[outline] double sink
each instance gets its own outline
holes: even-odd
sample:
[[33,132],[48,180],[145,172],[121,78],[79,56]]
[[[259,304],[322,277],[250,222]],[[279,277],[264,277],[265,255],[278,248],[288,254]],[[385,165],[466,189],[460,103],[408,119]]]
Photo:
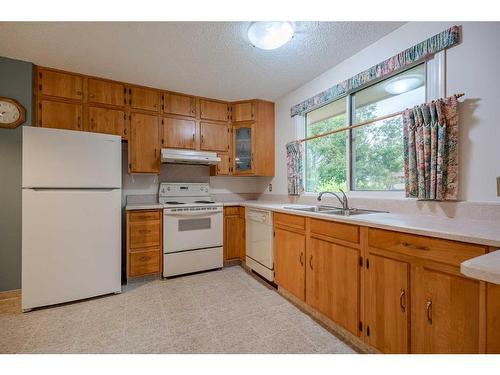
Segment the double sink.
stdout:
[[381,211],[362,209],[353,208],[345,209],[332,206],[322,205],[316,206],[286,206],[282,208],[287,209],[305,212],[318,213],[330,215],[345,216],[351,216],[369,214],[379,213],[383,213],[386,211]]

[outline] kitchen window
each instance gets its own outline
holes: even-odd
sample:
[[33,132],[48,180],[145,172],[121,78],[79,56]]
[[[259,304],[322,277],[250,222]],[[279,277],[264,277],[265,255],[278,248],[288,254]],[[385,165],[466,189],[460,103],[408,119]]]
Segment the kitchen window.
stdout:
[[[307,192],[350,190],[355,191],[400,191],[404,189],[403,166],[403,132],[402,115],[387,117],[389,115],[425,102],[426,97],[425,76],[425,63],[355,92],[306,114],[305,130],[306,138],[321,135],[316,138],[305,142],[305,188]],[[330,131],[364,123],[368,124],[329,135],[320,136]],[[376,122],[368,122],[378,118],[382,118]]]

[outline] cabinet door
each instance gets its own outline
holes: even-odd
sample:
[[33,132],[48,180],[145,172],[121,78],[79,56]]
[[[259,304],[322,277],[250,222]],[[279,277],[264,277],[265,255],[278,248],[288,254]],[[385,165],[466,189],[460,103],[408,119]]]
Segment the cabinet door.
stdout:
[[312,237],[308,243],[306,254],[306,302],[313,307],[355,335],[359,335],[358,325],[360,318],[359,313],[360,279],[359,250],[339,245]]
[[301,300],[305,300],[305,235],[275,227],[275,237],[274,241],[275,251],[275,281],[278,285],[294,295]]
[[203,99],[201,99],[200,102],[201,111],[200,115],[201,119],[207,120],[220,121],[224,121],[224,122],[229,120],[229,110],[228,103]]
[[200,147],[202,150],[213,151],[225,152],[229,151],[229,127],[225,124],[215,123],[201,122],[200,125],[201,138],[200,141]]
[[111,105],[122,106],[126,104],[126,90],[124,85],[120,83],[102,80],[97,79],[89,78],[88,83],[88,101],[91,103],[98,103]]
[[82,81],[83,83],[82,76],[48,70],[39,70],[38,82],[39,86],[39,91],[41,95],[45,95],[71,99],[81,100],[83,96],[83,88]]
[[158,111],[159,99],[159,95],[157,91],[150,89],[138,87],[133,87],[129,90],[130,92],[130,104],[133,109],[145,110],[152,111]]
[[124,111],[120,110],[116,110],[107,108],[93,107],[89,107],[89,132],[103,133],[122,136],[123,137],[127,137],[126,126],[126,116]]
[[195,117],[196,113],[196,105],[194,97],[180,94],[168,93],[164,93],[162,96],[163,105],[162,103],[162,109],[164,113],[171,114]]
[[244,220],[238,215],[225,216],[224,239],[224,260],[231,260],[240,259],[244,257],[244,242],[245,224]]
[[252,174],[254,169],[253,156],[253,145],[254,129],[252,124],[247,126],[234,126],[233,131],[234,165],[233,170],[235,174]]
[[39,105],[40,114],[39,119],[40,117],[39,125],[46,128],[52,128],[74,130],[83,130],[82,123],[82,107],[80,104],[57,102],[56,101],[42,100]]
[[217,164],[216,169],[216,175],[230,175],[230,161],[231,159],[229,154],[225,153],[219,153],[218,156],[222,160]]
[[159,173],[160,166],[159,137],[159,130],[158,117],[151,115],[133,113],[131,117],[129,147],[129,173]]
[[409,353],[409,315],[410,311],[409,304],[409,264],[404,262],[374,254],[368,256],[369,266],[366,270],[366,293],[365,304],[366,317],[365,321],[368,343],[384,353]]
[[479,306],[480,285],[479,281],[469,279],[440,270],[427,267],[422,267],[416,271],[417,275],[412,285],[412,329],[411,333],[412,341],[412,353],[446,354],[451,353],[479,353],[479,334],[480,310]]
[[163,131],[162,143],[164,147],[172,148],[191,149],[195,149],[196,125],[196,120],[189,120],[173,118],[166,118],[168,117],[162,119]]
[[236,103],[232,105],[232,118],[233,122],[246,121],[251,121],[255,119],[254,108],[254,103],[252,102],[243,102],[241,103]]

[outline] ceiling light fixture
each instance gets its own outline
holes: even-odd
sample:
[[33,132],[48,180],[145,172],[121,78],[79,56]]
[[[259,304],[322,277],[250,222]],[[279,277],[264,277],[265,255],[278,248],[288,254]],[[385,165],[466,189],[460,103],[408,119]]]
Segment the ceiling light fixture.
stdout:
[[404,76],[396,78],[388,82],[385,86],[385,91],[391,94],[395,95],[404,93],[410,91],[419,87],[423,84],[423,80],[422,76],[413,74],[409,74]]
[[294,30],[292,25],[290,22],[282,21],[272,21],[270,22],[264,21],[256,22],[251,24],[248,30],[248,37],[253,46],[266,50],[276,49],[287,43],[294,35]]

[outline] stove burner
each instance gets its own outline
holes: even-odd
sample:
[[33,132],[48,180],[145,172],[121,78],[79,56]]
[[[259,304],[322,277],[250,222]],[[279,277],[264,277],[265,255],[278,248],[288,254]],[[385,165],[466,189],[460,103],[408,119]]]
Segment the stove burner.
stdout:
[[186,204],[183,202],[172,201],[169,201],[165,202],[165,204]]
[[210,204],[215,203],[214,201],[200,200],[199,201],[195,201],[194,203],[205,204]]

